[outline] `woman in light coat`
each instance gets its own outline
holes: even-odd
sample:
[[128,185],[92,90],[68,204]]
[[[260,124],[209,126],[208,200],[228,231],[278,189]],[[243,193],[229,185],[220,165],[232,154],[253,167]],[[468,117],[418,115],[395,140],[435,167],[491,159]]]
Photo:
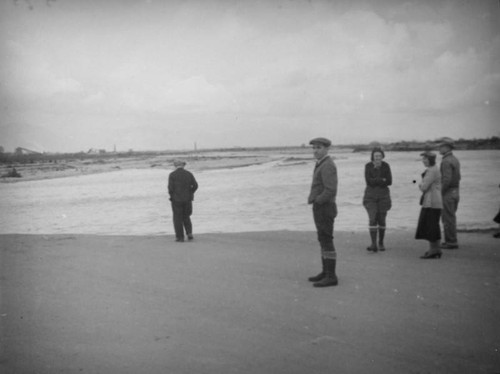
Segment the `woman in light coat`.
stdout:
[[418,187],[422,191],[421,204],[422,208],[420,214],[415,238],[429,241],[429,250],[419,258],[426,259],[437,259],[441,258],[442,254],[440,247],[441,232],[440,227],[440,223],[441,211],[443,207],[441,191],[441,175],[436,163],[436,154],[432,152],[425,152],[421,154],[423,163],[426,169],[422,176],[422,180]]

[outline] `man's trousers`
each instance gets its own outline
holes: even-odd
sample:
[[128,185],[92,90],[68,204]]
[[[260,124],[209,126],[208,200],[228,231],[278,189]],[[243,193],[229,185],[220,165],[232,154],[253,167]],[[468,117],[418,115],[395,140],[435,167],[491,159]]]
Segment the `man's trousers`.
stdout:
[[193,209],[191,201],[185,202],[179,202],[173,201],[171,202],[173,214],[173,221],[176,238],[180,239],[184,238],[184,229],[187,235],[192,234],[192,225],[190,217]]
[[337,208],[336,203],[332,203],[319,204],[313,203],[313,216],[317,232],[318,240],[321,246],[322,258],[324,260],[336,260],[336,253],[333,241],[333,235],[334,221],[337,214]]
[[442,220],[444,231],[444,238],[446,243],[451,244],[457,244],[456,219],[456,213],[458,208],[459,200],[459,191],[456,187],[447,191],[442,197],[443,199]]

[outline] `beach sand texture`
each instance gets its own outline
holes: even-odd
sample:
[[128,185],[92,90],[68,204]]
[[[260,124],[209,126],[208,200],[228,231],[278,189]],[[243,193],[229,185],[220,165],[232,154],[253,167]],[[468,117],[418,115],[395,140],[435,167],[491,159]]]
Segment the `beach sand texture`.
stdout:
[[390,232],[385,253],[371,254],[365,250],[368,238],[366,233],[336,232],[340,286],[324,289],[314,289],[306,278],[319,272],[320,255],[314,232],[271,232],[197,235],[194,242],[174,243],[172,236],[0,235],[1,285],[0,319],[2,342],[0,368],[1,373],[260,373],[500,373],[500,243],[488,233],[460,234],[461,249],[446,252],[441,260],[421,260],[417,257],[427,249],[426,242],[413,240],[413,231]]

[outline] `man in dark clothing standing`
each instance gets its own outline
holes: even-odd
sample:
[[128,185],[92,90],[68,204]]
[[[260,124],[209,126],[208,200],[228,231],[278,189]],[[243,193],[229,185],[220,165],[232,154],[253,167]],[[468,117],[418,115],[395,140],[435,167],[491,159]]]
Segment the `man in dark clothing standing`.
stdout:
[[461,177],[460,168],[460,164],[457,158],[453,155],[452,151],[454,147],[454,141],[450,138],[446,137],[441,140],[439,147],[439,151],[442,156],[440,168],[441,173],[442,199],[443,203],[442,218],[445,242],[440,247],[444,249],[458,249],[458,244],[456,228],[456,214],[460,198],[459,195],[459,188]]
[[169,176],[168,187],[173,214],[173,222],[177,242],[184,242],[184,229],[189,240],[193,240],[192,229],[192,225],[190,217],[192,213],[192,202],[194,198],[194,194],[198,188],[198,185],[192,173],[184,169],[186,162],[179,160],[175,160],[174,163],[175,171],[171,172]]
[[313,205],[313,216],[321,249],[322,268],[322,272],[316,276],[309,278],[314,287],[324,287],[335,286],[339,283],[336,274],[336,252],[333,241],[333,231],[334,221],[337,214],[336,198],[338,181],[336,167],[333,161],[328,154],[331,141],[325,138],[316,138],[309,141],[313,148],[313,152],[317,162],[314,170],[311,190],[308,199],[308,203]]

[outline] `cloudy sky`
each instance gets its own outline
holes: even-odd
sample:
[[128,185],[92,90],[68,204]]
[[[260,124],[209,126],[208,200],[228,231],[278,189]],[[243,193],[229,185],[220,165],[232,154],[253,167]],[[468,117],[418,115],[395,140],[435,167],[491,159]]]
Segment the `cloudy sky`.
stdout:
[[367,1],[285,0],[6,0],[0,2],[0,144],[9,152],[17,146],[46,151],[75,152],[91,148],[148,150],[191,149],[196,141],[198,148],[301,145],[316,136],[327,136],[336,144],[357,142],[434,139],[441,136],[457,138],[500,136],[500,8],[498,0],[373,0]]

